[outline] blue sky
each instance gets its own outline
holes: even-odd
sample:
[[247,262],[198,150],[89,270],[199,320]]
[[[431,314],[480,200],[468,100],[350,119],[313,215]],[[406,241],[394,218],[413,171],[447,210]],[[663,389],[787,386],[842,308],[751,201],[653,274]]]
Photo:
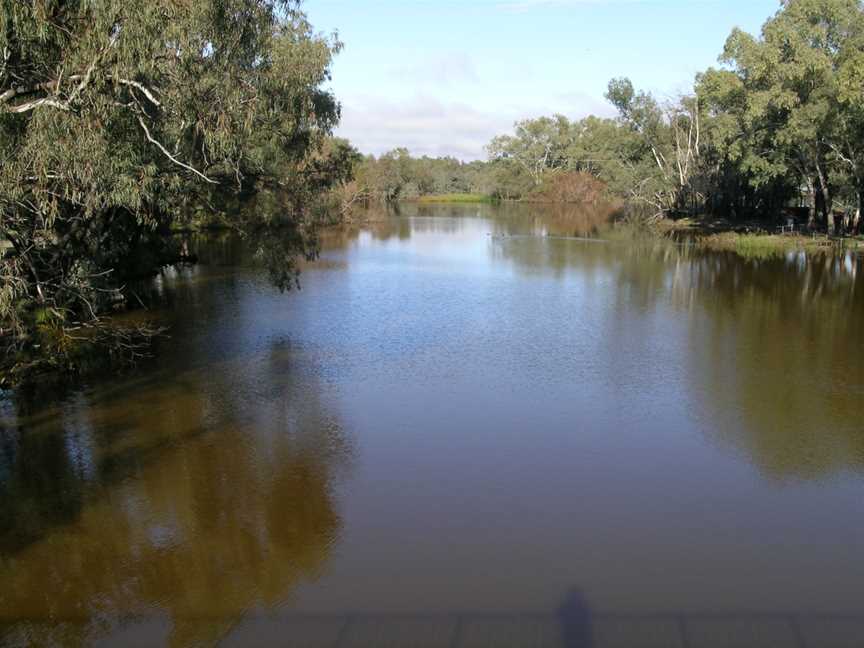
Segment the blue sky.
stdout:
[[317,30],[328,33],[337,30],[346,47],[333,65],[333,88],[343,105],[343,122],[338,131],[366,153],[377,154],[404,145],[416,155],[452,155],[467,160],[485,157],[483,146],[496,134],[510,131],[514,120],[559,112],[573,118],[594,114],[608,116],[614,113],[602,97],[609,79],[628,75],[638,88],[647,89],[664,98],[687,91],[696,72],[715,64],[727,36],[735,25],[756,34],[765,20],[779,9],[779,0],[438,0],[307,0],[303,7]]

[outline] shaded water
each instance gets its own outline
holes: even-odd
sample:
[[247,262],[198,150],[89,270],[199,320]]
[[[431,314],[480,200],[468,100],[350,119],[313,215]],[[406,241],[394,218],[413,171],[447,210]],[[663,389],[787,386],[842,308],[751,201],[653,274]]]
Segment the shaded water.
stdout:
[[251,637],[267,637],[284,645],[859,645],[864,627],[864,365],[859,357],[864,318],[862,260],[852,255],[749,260],[677,246],[581,240],[591,222],[534,207],[413,206],[381,223],[325,234],[321,259],[304,270],[302,291],[281,296],[249,262],[241,242],[220,236],[197,242],[201,266],[168,272],[154,284],[172,331],[155,358],[131,374],[99,379],[63,393],[20,392],[0,399],[0,627],[0,641],[15,645],[248,645]]

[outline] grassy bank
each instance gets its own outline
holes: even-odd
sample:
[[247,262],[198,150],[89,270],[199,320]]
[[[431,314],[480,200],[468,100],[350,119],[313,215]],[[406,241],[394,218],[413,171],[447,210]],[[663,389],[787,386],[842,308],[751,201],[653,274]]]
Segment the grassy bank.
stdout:
[[719,219],[705,220],[683,219],[677,221],[663,220],[655,226],[658,233],[671,238],[693,241],[698,246],[713,250],[734,252],[745,258],[766,258],[796,251],[806,251],[811,252],[841,249],[856,249],[864,247],[864,240],[860,237],[832,237],[822,233],[811,234],[797,233],[788,233],[782,234],[766,232],[756,224],[744,223],[733,223]]
[[420,197],[406,202],[431,203],[491,203],[495,201],[490,197],[482,194],[471,194],[456,193],[452,194],[430,195]]
[[747,234],[729,232],[727,233],[710,235],[699,240],[700,245],[710,249],[732,251],[743,257],[750,258],[765,258],[794,251],[808,251],[827,250],[844,245],[843,241],[829,239],[825,236],[810,237],[801,235]]

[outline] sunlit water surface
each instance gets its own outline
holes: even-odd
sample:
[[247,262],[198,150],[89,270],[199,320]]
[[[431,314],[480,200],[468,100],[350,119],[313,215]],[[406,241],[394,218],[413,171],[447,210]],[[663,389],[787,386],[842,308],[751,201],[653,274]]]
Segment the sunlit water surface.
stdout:
[[[129,373],[99,378],[61,394],[35,389],[0,399],[0,626],[0,641],[15,645],[244,645],[267,636],[283,645],[403,645],[382,637],[394,626],[407,645],[629,645],[657,635],[657,645],[733,645],[709,641],[741,631],[758,645],[829,645],[820,632],[862,643],[864,604],[864,290],[861,258],[850,255],[749,260],[667,244],[584,241],[579,223],[534,207],[406,207],[401,215],[362,228],[325,234],[321,259],[303,270],[301,291],[281,295],[250,262],[240,242],[224,237],[195,240],[202,264],[166,273],[155,282],[171,332],[153,359]],[[766,632],[782,643],[759,643]]]

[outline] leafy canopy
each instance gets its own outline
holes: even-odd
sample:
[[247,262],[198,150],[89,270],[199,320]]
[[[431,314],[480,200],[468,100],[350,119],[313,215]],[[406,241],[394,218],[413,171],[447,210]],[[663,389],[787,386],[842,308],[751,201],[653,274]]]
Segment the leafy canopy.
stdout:
[[324,188],[339,175],[322,149],[339,117],[339,103],[322,85],[329,79],[331,59],[341,46],[338,40],[315,33],[296,3],[285,0],[30,0],[0,0],[0,276],[0,340],[14,338],[16,346],[33,342],[34,327],[93,320],[132,277],[151,271],[167,259],[164,232],[193,208],[267,187],[289,188],[294,197],[276,220],[295,231],[279,260],[290,265],[294,254],[314,254],[312,239],[304,233],[303,209],[312,191]]

